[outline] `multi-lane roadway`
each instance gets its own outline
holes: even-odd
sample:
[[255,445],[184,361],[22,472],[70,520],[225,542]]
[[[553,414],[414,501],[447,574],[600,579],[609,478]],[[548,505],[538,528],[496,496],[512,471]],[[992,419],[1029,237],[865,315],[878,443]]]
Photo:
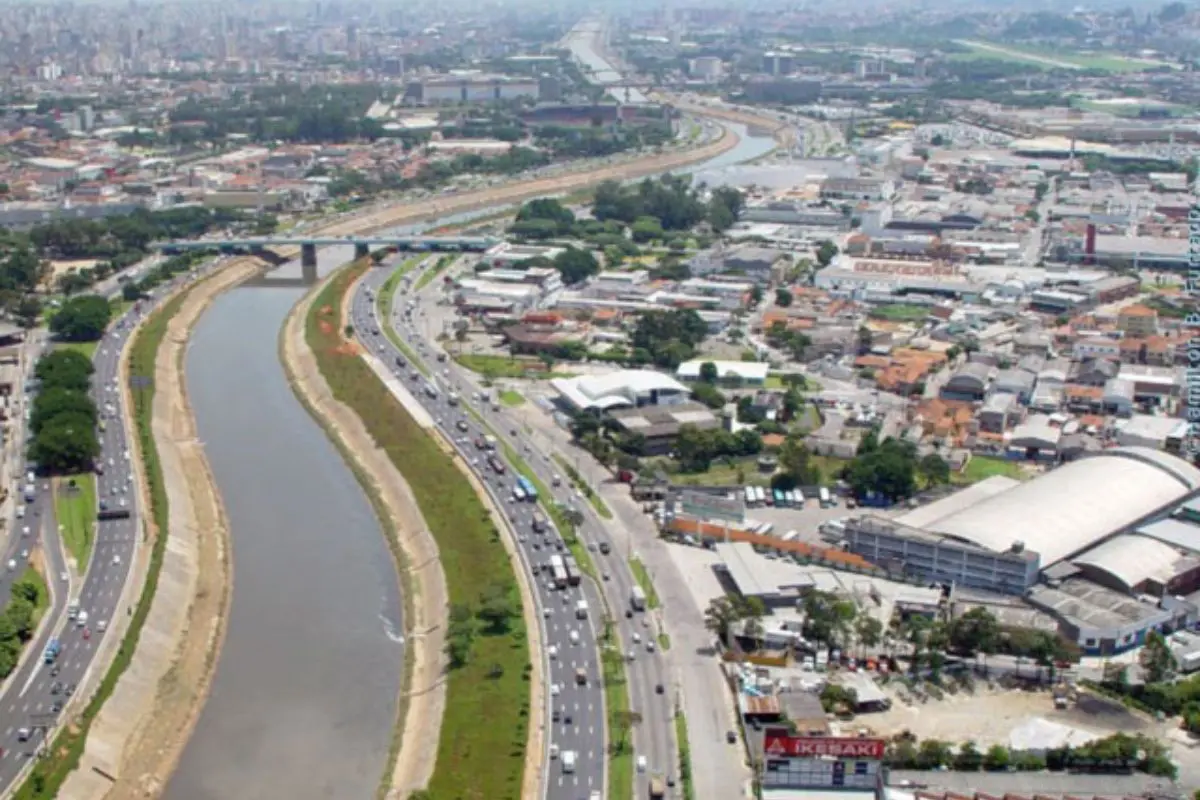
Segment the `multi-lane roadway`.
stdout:
[[[120,381],[120,355],[133,325],[159,302],[150,298],[118,320],[100,342],[95,353],[92,393],[105,425],[100,435],[101,451],[96,478],[98,502],[112,510],[128,510],[129,517],[98,520],[89,563],[66,568],[49,481],[38,477],[34,482],[36,493],[30,502],[21,497],[15,533],[7,544],[0,595],[7,602],[12,581],[22,573],[36,541],[42,546],[47,583],[51,585],[53,602],[38,635],[25,646],[23,661],[0,688],[0,792],[8,789],[60,720],[77,686],[83,683],[107,634],[115,617],[132,611],[120,603],[133,560],[140,528],[139,511]],[[45,662],[44,653],[51,639],[57,639],[62,649],[52,665]],[[155,292],[158,299],[192,276],[182,276]],[[28,463],[20,479],[22,493],[27,479]],[[81,621],[79,612],[86,612],[86,619]]]
[[[649,614],[633,612],[628,605],[634,582],[624,555],[612,549],[586,501],[566,483],[547,454],[533,450],[498,402],[484,400],[486,390],[450,360],[436,361],[439,350],[423,325],[424,313],[419,306],[408,313],[406,290],[411,277],[397,294],[393,309],[377,309],[378,292],[392,270],[372,269],[360,286],[353,303],[354,327],[372,353],[399,378],[482,479],[505,512],[532,578],[544,624],[543,657],[548,661],[552,709],[549,776],[546,787],[548,797],[572,800],[602,789],[606,748],[604,706],[595,636],[607,606],[625,665],[631,710],[643,717],[632,733],[636,763],[646,765],[636,773],[638,794],[645,797],[652,774],[675,783],[674,753],[671,741],[673,694],[659,650],[657,626]],[[580,510],[585,523],[578,532],[591,554],[599,580],[565,592],[554,588],[543,567],[557,550],[558,535],[536,536],[532,527],[537,504],[513,500],[515,471],[501,451],[496,454],[505,462],[505,474],[497,475],[473,442],[482,433],[494,434],[525,461],[554,496],[539,500]],[[385,333],[388,324],[410,344],[436,383],[437,393],[425,391],[431,379],[419,374]],[[578,597],[587,598],[590,613],[585,626],[573,614]],[[573,686],[576,667],[584,666],[590,676],[588,686]],[[576,752],[575,772],[563,773],[562,753]],[[454,390],[460,398],[452,405],[447,395]]]

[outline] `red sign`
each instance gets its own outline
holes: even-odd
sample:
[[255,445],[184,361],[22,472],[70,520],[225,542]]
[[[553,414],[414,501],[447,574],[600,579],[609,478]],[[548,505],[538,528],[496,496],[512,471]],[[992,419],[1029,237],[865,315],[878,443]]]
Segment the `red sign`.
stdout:
[[767,729],[764,741],[764,752],[769,756],[780,757],[809,758],[825,756],[848,759],[869,760],[880,760],[884,757],[886,749],[886,741],[881,739],[841,737],[801,737],[793,736],[784,729]]

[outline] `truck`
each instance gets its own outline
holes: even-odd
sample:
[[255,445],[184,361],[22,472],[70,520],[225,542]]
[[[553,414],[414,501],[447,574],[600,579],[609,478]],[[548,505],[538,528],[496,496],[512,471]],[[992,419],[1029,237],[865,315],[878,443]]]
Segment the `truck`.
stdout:
[[575,680],[577,685],[587,685],[587,670],[583,667],[578,667],[575,672]]
[[644,591],[640,586],[636,586],[631,590],[630,603],[631,608],[635,611],[644,611],[646,606],[646,596]]
[[33,502],[36,498],[36,487],[34,483],[30,482],[25,485],[24,490],[24,497],[26,502],[29,503]]
[[665,788],[663,780],[656,776],[651,779],[649,783],[649,797],[653,800],[659,800],[665,797]]
[[568,750],[562,752],[560,758],[563,774],[570,774],[574,773],[576,766],[576,751]]
[[575,614],[576,618],[582,620],[587,618],[588,614],[588,604],[586,600],[579,600],[576,605]]
[[44,652],[44,662],[47,664],[54,664],[61,652],[61,644],[57,638],[52,638],[48,643]]

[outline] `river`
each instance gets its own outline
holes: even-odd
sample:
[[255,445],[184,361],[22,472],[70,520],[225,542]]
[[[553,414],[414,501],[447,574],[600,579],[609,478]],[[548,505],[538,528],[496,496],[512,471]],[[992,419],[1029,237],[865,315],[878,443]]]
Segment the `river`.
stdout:
[[[303,295],[305,287],[242,286],[214,301],[195,328],[185,364],[189,395],[216,481],[226,506],[231,530],[234,584],[228,631],[210,697],[165,795],[172,800],[371,798],[382,773],[391,736],[402,657],[399,593],[389,551],[366,496],[321,429],[295,399],[278,358],[278,335],[287,314]],[[774,145],[770,139],[745,135],[735,149],[693,169],[707,171],[760,156]],[[349,246],[318,251],[319,274],[324,275],[352,257]],[[269,274],[273,278],[298,278],[299,264],[294,261]],[[459,215],[420,226],[435,227],[468,218]]]

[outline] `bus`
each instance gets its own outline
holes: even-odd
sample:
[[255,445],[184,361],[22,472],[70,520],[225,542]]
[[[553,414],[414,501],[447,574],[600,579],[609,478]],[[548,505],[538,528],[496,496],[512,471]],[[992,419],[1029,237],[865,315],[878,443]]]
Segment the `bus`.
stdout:
[[537,502],[538,494],[531,481],[523,476],[518,476],[517,481],[518,487],[523,491],[525,498],[532,502]]
[[788,542],[796,540],[799,536],[799,532],[796,530],[789,530],[781,539],[781,541]]
[[784,496],[782,491],[778,489],[774,489],[773,492],[774,505],[781,508],[784,504]]
[[564,569],[570,586],[579,586],[581,582],[581,574],[574,556],[568,555],[563,558]]
[[827,487],[823,486],[819,488],[819,502],[821,508],[828,508],[833,505],[832,497]]
[[755,491],[756,501],[759,505],[765,504],[766,500],[766,494],[764,488],[761,486],[753,487]]
[[756,494],[753,486],[746,486],[744,489],[744,499],[745,505],[749,507],[755,505],[757,500]]
[[797,507],[802,508],[805,506],[806,499],[801,489],[797,488],[795,491],[795,498]]
[[546,524],[545,518],[539,513],[535,512],[532,518],[532,527],[535,532],[541,533],[545,530]]

